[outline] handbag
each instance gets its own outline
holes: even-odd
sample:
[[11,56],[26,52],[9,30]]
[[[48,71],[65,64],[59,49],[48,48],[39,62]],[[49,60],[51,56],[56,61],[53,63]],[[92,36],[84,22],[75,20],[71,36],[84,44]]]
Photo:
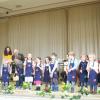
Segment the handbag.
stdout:
[[19,76],[15,74],[13,77],[13,81],[16,81],[14,82],[19,81]]

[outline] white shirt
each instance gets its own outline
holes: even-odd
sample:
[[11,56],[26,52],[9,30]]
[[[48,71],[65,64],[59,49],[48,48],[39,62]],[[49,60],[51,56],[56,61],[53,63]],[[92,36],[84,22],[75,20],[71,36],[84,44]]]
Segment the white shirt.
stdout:
[[98,74],[98,71],[99,65],[97,61],[89,61],[88,64],[88,68],[92,69],[96,71]]
[[75,58],[71,60],[70,58],[68,61],[68,70],[70,66],[70,63],[74,63],[74,65],[72,69],[73,70],[77,69],[79,64],[78,60]]

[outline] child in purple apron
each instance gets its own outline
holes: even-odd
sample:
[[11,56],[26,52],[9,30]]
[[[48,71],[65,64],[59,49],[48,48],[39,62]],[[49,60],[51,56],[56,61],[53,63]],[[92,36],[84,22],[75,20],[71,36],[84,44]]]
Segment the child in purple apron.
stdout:
[[52,91],[58,91],[58,72],[57,74],[58,61],[56,60],[56,56],[54,55],[51,56],[50,70],[51,84]]
[[36,59],[36,64],[34,70],[34,75],[35,73],[34,78],[34,83],[36,86],[36,90],[40,90],[41,85],[42,81],[41,83],[42,76],[42,72],[41,59],[42,58],[38,57]]
[[87,87],[87,77],[88,73],[86,69],[87,68],[87,64],[88,62],[86,60],[86,56],[84,55],[81,56],[81,61],[79,65],[79,79],[81,87],[82,90],[84,85],[85,86]]
[[99,66],[98,74],[97,78],[98,76],[98,87],[100,87],[100,59],[98,62]]
[[2,81],[3,87],[5,87],[9,85],[10,73],[10,66],[7,64],[3,64],[2,69]]
[[16,88],[21,88],[23,83],[23,73],[24,75],[23,63],[21,61],[18,65],[17,63],[16,69],[16,73],[15,71],[16,75],[20,78],[18,79],[20,80],[16,81]]
[[2,80],[2,84],[4,88],[9,85],[9,81],[11,72],[11,66],[10,65],[12,61],[12,52],[10,47],[8,46],[7,46],[4,51],[3,56],[2,65],[1,69],[2,73],[1,71]]
[[76,77],[76,70],[78,66],[78,62],[76,58],[75,60],[75,56],[74,52],[69,52],[68,55],[69,56],[68,59],[68,64],[66,69],[67,77],[67,83],[71,83],[72,84],[71,91],[73,93],[75,89]]
[[25,62],[24,63],[24,70],[25,78],[25,82],[31,83],[30,84],[30,89],[32,89],[33,75],[33,67],[32,54],[29,53]]
[[95,55],[91,54],[89,56],[89,61],[87,67],[88,75],[89,79],[90,91],[90,92],[95,94],[97,91],[97,81],[98,67],[98,63],[95,59]]
[[[58,78],[57,69],[54,70],[56,71],[54,71],[52,76],[51,77],[51,83],[52,91],[58,91]],[[55,64],[50,64],[51,70],[52,71],[53,71]]]
[[44,70],[44,76],[43,80],[45,84],[45,91],[48,91],[49,87],[48,86],[50,82],[50,62],[51,58],[50,57],[46,57],[45,59]]

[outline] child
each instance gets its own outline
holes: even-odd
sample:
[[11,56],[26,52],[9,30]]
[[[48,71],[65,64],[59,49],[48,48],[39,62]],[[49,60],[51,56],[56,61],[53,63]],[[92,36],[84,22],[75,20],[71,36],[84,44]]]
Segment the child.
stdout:
[[25,82],[31,83],[30,84],[30,89],[32,89],[33,75],[33,67],[32,54],[29,53],[27,56],[27,58],[25,62],[24,63],[24,70],[25,78]]
[[57,57],[55,53],[53,53],[51,57],[50,68],[50,73],[51,81],[51,85],[52,91],[58,91],[58,73],[57,72],[58,62],[56,58]]
[[97,91],[97,81],[98,67],[98,63],[95,59],[95,55],[94,54],[90,54],[89,57],[89,61],[87,67],[88,75],[89,79],[90,91],[90,92],[95,94]]
[[5,89],[9,84],[10,74],[10,70],[11,70],[9,65],[7,64],[3,64],[2,69],[2,84]]
[[75,90],[76,74],[76,70],[78,66],[78,62],[76,58],[75,59],[75,55],[74,52],[69,52],[68,55],[69,56],[68,59],[68,64],[65,69],[66,69],[67,77],[67,83],[71,83],[72,85],[71,90],[72,94]]
[[23,66],[23,62],[22,62],[18,60],[18,63],[21,63],[19,64],[17,64],[15,71],[15,73],[19,78],[20,79],[16,81],[16,88],[21,88],[23,83],[23,77],[24,71]]
[[12,53],[11,48],[7,46],[4,51],[2,65],[1,69],[2,73],[1,71],[2,81],[2,83],[3,87],[7,87],[9,85],[9,81],[11,72],[11,68],[10,65],[12,61]]
[[50,57],[46,57],[45,59],[44,70],[44,77],[45,87],[45,91],[48,91],[49,87],[48,89],[48,86],[50,82],[50,64],[51,58]]
[[42,72],[42,68],[41,59],[42,58],[38,57],[36,59],[36,64],[34,70],[34,83],[36,86],[36,90],[40,90],[41,84]]
[[98,70],[98,85],[100,88],[100,61],[97,62],[99,63]]
[[79,77],[81,88],[82,90],[84,85],[85,86],[87,87],[87,76],[88,74],[86,68],[87,68],[87,64],[88,62],[86,60],[86,55],[82,55],[81,57],[81,61],[79,65]]

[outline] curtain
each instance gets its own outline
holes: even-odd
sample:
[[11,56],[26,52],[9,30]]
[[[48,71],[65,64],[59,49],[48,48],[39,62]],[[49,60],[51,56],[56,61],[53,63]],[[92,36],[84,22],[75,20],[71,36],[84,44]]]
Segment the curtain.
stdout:
[[6,46],[8,41],[7,37],[8,33],[7,35],[7,28],[8,30],[7,26],[8,28],[7,21],[8,20],[3,19],[1,20],[0,21],[0,64],[2,61],[2,57],[4,52],[5,46]]
[[100,3],[98,4],[86,5],[73,7],[68,9],[68,47],[69,51],[71,50],[75,51],[75,52],[78,57],[82,54],[88,54],[92,53],[96,54],[96,56],[100,57]]
[[55,9],[47,11],[37,12],[39,13],[28,14],[9,17],[7,20],[2,22],[0,19],[0,47],[1,45],[0,52],[0,57],[1,57],[5,46],[8,45],[13,49],[17,48],[21,52],[26,56],[27,53],[32,53],[33,57],[37,57],[39,56],[43,58],[49,55],[53,52],[56,52],[60,58],[65,58],[68,51],[74,51],[76,55],[76,57],[80,57],[80,55],[86,53],[84,54],[94,53],[99,59],[100,55],[100,3],[95,4],[83,5],[79,6],[79,5],[67,8]]
[[9,42],[8,42],[10,46],[14,49],[14,48],[18,48],[20,51],[21,52],[25,54],[25,55],[30,52],[31,53],[33,54],[33,57],[39,56],[41,57],[45,57],[49,55],[53,52],[56,52],[60,58],[63,58],[65,55],[67,51],[67,44],[66,46],[67,38],[67,22],[66,11],[61,9],[62,10],[56,10],[44,12],[37,13],[28,15],[13,17],[9,18],[8,27],[8,36]]

